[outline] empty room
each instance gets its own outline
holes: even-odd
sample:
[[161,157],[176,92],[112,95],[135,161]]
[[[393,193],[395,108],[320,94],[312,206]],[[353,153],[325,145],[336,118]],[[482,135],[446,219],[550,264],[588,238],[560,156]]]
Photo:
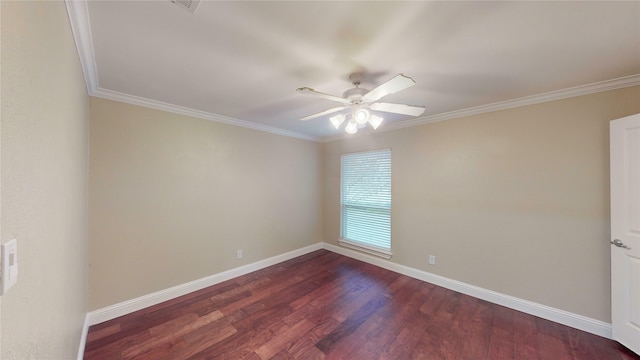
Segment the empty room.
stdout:
[[181,0],[1,1],[0,8],[0,360],[137,359],[550,359],[640,359],[640,1],[228,1]]

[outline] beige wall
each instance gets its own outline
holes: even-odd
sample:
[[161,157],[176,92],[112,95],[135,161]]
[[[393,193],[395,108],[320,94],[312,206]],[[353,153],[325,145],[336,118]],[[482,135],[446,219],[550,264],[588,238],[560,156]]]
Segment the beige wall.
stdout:
[[[339,234],[340,154],[371,149],[392,148],[393,163],[392,208],[392,261],[481,287],[600,320],[610,322],[610,291],[608,121],[640,111],[640,87],[634,87],[386,132],[324,144],[325,187],[324,220],[325,241],[336,245]],[[437,255],[437,266],[427,265],[428,254]]]
[[[461,281],[609,322],[608,120],[640,111],[640,89],[636,87],[339,141],[323,145],[99,99],[91,99],[90,311],[296,249],[323,240],[336,244],[339,226],[339,154],[347,152],[389,147],[393,148],[393,261]],[[19,239],[20,278],[16,287],[0,298],[0,359],[74,359],[86,310],[87,136],[88,102],[63,2],[1,2],[0,12],[2,83],[0,102],[0,242]],[[426,265],[427,254],[437,255],[437,267]],[[244,249],[245,259],[235,260],[235,249]]]
[[86,263],[87,181],[87,141],[88,99],[64,3],[60,2],[1,2],[2,45],[1,126],[1,242],[18,238],[19,279],[15,287],[2,297],[1,338],[3,359],[74,359],[77,354],[82,327],[87,309]]
[[[257,131],[91,97],[90,159],[90,309],[94,310],[214,274],[322,241],[321,202],[321,150],[319,144]],[[244,249],[244,258],[238,261],[235,256],[237,249]]]

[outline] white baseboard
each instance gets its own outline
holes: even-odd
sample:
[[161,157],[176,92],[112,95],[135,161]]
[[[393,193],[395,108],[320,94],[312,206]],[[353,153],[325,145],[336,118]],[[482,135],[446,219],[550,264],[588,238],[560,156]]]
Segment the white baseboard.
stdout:
[[236,268],[199,279],[146,295],[90,312],[87,315],[89,325],[94,325],[140,310],[183,295],[226,281],[245,274],[268,267],[323,248],[323,243],[318,243],[249,264]]
[[[518,298],[482,288],[421,270],[402,265],[380,258],[349,249],[326,243],[317,243],[312,245],[216,274],[107,307],[87,313],[81,344],[81,349],[83,354],[86,340],[86,333],[88,326],[104,322],[157,304],[216,284],[320,249],[324,249],[362,261],[414,278],[493,303],[607,338],[612,338],[611,324],[566,311]],[[78,360],[82,358],[79,352]]]
[[434,274],[421,270],[402,265],[377,257],[323,242],[324,249],[362,261],[417,279],[490,302],[574,328],[610,339],[612,338],[612,331],[611,324],[587,317],[537,303],[496,292]]
[[77,358],[77,360],[83,360],[85,348],[87,337],[89,325],[89,314],[86,314],[85,317],[81,334],[81,336],[78,353]]

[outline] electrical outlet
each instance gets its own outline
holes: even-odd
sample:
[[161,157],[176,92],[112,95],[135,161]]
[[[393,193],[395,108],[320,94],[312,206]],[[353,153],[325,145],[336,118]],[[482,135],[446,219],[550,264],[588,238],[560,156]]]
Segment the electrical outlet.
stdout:
[[236,251],[236,258],[239,259],[243,258],[243,251],[244,250],[240,249]]
[[0,280],[1,285],[0,288],[0,295],[5,293],[13,286],[17,283],[18,270],[17,253],[17,239],[13,239],[0,246],[2,269]]
[[429,255],[428,262],[431,265],[435,265],[436,263],[436,256],[434,255]]

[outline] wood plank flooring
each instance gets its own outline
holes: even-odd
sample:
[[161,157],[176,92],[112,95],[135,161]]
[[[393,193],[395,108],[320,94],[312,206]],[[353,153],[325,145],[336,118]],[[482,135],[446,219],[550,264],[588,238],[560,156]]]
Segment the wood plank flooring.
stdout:
[[324,250],[320,250],[291,260],[92,327],[88,332],[84,359],[350,359],[475,359],[581,359],[640,359],[635,354],[610,340],[477,299]]

